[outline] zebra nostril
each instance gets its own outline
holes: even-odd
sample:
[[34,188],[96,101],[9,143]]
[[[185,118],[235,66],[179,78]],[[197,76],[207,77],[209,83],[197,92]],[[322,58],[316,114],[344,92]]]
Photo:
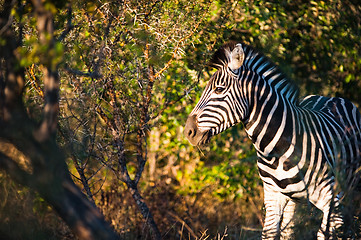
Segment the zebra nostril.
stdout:
[[194,137],[195,133],[196,135],[196,130],[194,130],[190,129],[188,132],[188,136],[193,137]]
[[185,125],[184,134],[188,139],[191,143],[193,145],[197,145],[199,140],[197,136],[198,132],[196,119],[196,115],[190,115],[187,120]]

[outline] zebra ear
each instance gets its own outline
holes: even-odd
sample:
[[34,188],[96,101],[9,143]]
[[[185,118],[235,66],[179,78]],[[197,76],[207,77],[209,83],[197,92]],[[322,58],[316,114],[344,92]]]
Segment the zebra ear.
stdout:
[[231,70],[235,70],[239,69],[242,65],[244,60],[244,52],[241,44],[237,44],[235,48],[232,50],[231,55],[230,61],[228,65],[228,66]]

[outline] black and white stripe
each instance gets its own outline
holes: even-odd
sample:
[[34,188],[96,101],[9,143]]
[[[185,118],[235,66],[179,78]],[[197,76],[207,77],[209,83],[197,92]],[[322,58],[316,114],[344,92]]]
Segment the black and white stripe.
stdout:
[[233,42],[225,45],[216,52],[211,62],[217,69],[207,85],[198,103],[188,118],[185,128],[185,133],[190,142],[194,145],[206,144],[211,137],[240,122],[244,124],[245,130],[252,141],[258,155],[257,163],[261,179],[264,183],[266,216],[262,239],[274,239],[280,233],[283,240],[291,237],[292,218],[295,207],[295,200],[302,199],[307,199],[324,213],[321,228],[318,234],[318,239],[324,239],[330,236],[343,222],[341,213],[329,209],[337,209],[342,192],[335,192],[335,183],[352,188],[357,183],[359,176],[356,170],[360,167],[361,138],[360,133],[361,120],[359,110],[350,102],[341,98],[331,98],[320,96],[308,96],[300,100],[298,88],[280,71],[278,67],[263,55],[248,45]]

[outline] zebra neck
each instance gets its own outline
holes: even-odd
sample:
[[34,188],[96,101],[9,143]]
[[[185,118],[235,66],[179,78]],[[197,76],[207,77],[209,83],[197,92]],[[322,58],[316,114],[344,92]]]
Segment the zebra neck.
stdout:
[[281,157],[292,153],[296,140],[296,118],[293,104],[286,98],[282,95],[278,94],[275,92],[270,92],[264,102],[259,102],[254,106],[249,120],[245,127],[245,129],[249,137],[252,141],[258,153],[262,156],[266,158]]
[[282,73],[280,69],[267,58],[261,54],[251,49],[246,49],[246,55],[244,72],[242,76],[252,76],[252,78],[248,77],[244,79],[251,79],[249,83],[250,87],[246,89],[247,93],[248,113],[244,123],[246,132],[253,142],[254,145],[259,154],[266,157],[283,156],[288,150],[290,143],[295,142],[296,120],[295,116],[298,103],[299,89]]
[[299,95],[299,90],[297,86],[289,79],[285,75],[276,64],[275,64],[262,54],[257,51],[251,47],[247,45],[244,50],[246,55],[244,64],[246,69],[251,72],[257,76],[262,80],[274,91],[288,99],[288,101],[295,103],[298,101]]

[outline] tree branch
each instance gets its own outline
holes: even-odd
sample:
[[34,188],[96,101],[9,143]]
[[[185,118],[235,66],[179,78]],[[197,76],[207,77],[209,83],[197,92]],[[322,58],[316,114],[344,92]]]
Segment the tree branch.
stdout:
[[90,77],[91,78],[98,79],[102,78],[102,76],[99,72],[95,71],[89,72],[85,72],[75,69],[69,68],[71,67],[66,66],[64,69],[64,70],[73,75],[78,76]]
[[72,24],[72,12],[71,3],[68,3],[67,18],[67,22],[66,27],[57,40],[58,42],[59,40],[59,42],[63,40],[66,36],[74,27]]
[[[203,16],[200,21],[198,21],[196,25],[194,27],[192,31],[187,35],[182,38],[178,41],[176,46],[173,51],[172,56],[165,65],[165,66],[156,73],[154,74],[154,78],[158,78],[164,71],[168,69],[171,63],[173,62],[177,55],[178,51],[180,48],[182,43],[193,35],[197,30],[200,25],[204,20]],[[206,10],[205,13],[203,15],[204,17],[207,12]]]
[[0,108],[0,117],[5,121],[9,121],[13,117],[20,113],[21,115],[22,105],[22,101],[21,97],[23,92],[24,84],[24,71],[22,67],[20,67],[18,62],[14,53],[18,46],[18,42],[16,39],[14,31],[12,25],[8,26],[8,22],[12,19],[11,15],[11,11],[14,7],[15,1],[11,0],[5,0],[3,5],[3,9],[0,13],[0,28],[2,29],[1,38],[4,40],[6,44],[0,44],[0,57],[7,61],[0,61]]
[[26,185],[32,185],[32,182],[31,175],[29,174],[18,166],[18,164],[12,159],[6,155],[4,153],[0,152],[0,168],[4,169],[7,173],[8,172],[13,179],[21,184]]

